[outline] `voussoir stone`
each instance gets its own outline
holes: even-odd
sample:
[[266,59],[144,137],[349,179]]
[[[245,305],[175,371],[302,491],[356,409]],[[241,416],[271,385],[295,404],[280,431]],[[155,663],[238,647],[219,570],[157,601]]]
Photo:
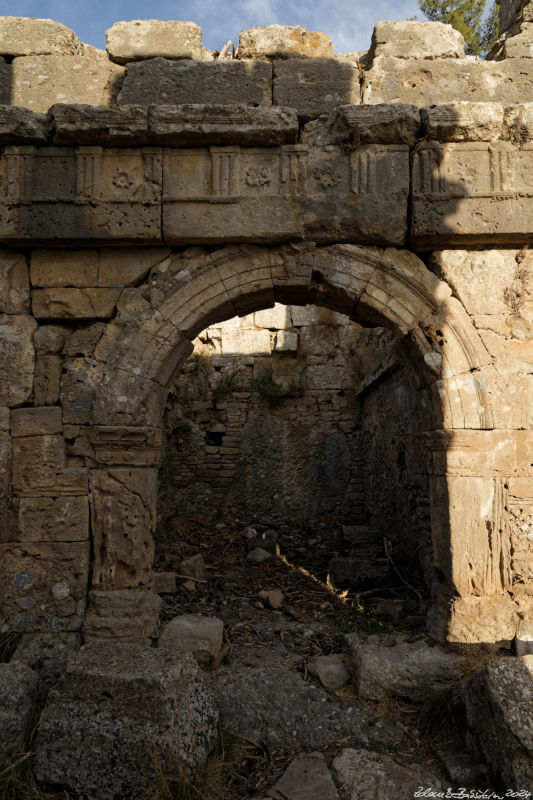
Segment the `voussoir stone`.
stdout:
[[485,667],[468,680],[463,682],[458,689],[458,695],[465,707],[467,724],[476,737],[487,762],[492,770],[508,789],[519,790],[533,785],[533,718],[530,712],[533,704],[533,654],[517,658],[499,658],[488,662]]
[[76,56],[41,55],[14,59],[12,66],[12,80],[11,103],[34,111],[46,113],[51,106],[57,103],[64,103],[97,105],[108,105],[114,103],[120,90],[125,68],[106,60]]
[[207,666],[219,655],[222,646],[223,622],[215,617],[201,617],[193,615],[176,616],[166,625],[159,637],[159,648],[172,650],[178,653],[192,653],[200,665]]
[[451,57],[459,58],[464,56],[464,37],[449,24],[438,22],[425,22],[405,20],[397,22],[380,21],[375,25],[369,57],[392,56],[400,58],[422,58],[427,59]]
[[193,22],[179,21],[146,20],[121,21],[116,23],[106,32],[106,42],[108,55],[111,60],[120,64],[153,58],[159,56],[171,59],[203,59],[202,34],[201,28]]
[[84,51],[84,45],[72,30],[60,23],[47,19],[41,19],[5,16],[0,18],[0,54],[10,56],[53,55],[82,55]]
[[204,760],[216,743],[218,714],[210,692],[204,682],[192,657],[186,655],[179,658],[171,652],[116,642],[92,642],[70,657],[63,676],[52,691],[40,719],[35,747],[34,770],[40,781],[67,787],[80,797],[89,797],[93,800],[136,800],[155,780],[158,770],[177,778],[182,770],[187,776]]
[[326,34],[319,32],[311,32],[300,26],[289,26],[273,24],[271,25],[244,30],[240,33],[238,54],[240,59],[257,59],[268,60],[286,58],[333,58],[334,53],[332,41]]
[[44,114],[38,113],[25,108],[7,105],[2,105],[0,108],[0,144],[46,144],[48,140],[47,127],[47,121]]
[[84,145],[131,146],[147,144],[148,139],[148,116],[145,108],[138,106],[95,106],[79,104],[56,104],[48,111],[48,120],[51,136],[56,145]]
[[403,697],[416,702],[427,700],[429,694],[444,689],[453,681],[459,679],[464,668],[464,660],[458,655],[446,652],[439,646],[430,647],[424,639],[411,643],[397,641],[389,636],[375,635],[363,638],[354,633],[345,637],[351,650],[354,668],[354,682],[358,693],[361,697],[369,699],[382,699],[393,696]]
[[413,145],[420,134],[420,111],[415,105],[398,105],[383,104],[379,105],[346,105],[338,107],[327,118],[310,121],[304,128],[303,142],[320,147],[335,144],[342,144],[355,147],[360,144],[378,143],[383,144],[399,143]]
[[36,674],[25,664],[14,662],[0,664],[0,695],[2,699],[0,706],[0,770],[5,769],[26,751],[26,738],[28,734],[34,706],[36,683]]
[[272,69],[271,64],[253,61],[225,61],[212,63],[182,60],[178,61],[158,57],[148,60],[130,64],[118,100],[119,105],[137,104],[144,106],[164,104],[174,105],[196,103],[204,104],[217,103],[222,99],[229,104],[260,105],[272,105]]
[[253,108],[243,105],[194,104],[176,106],[168,105],[151,106],[149,112],[149,135],[151,143],[183,147],[188,146],[212,145],[271,146],[297,142],[298,133],[298,119],[295,109],[265,106]]
[[474,103],[466,101],[426,107],[421,109],[421,117],[424,134],[428,139],[444,141],[492,141],[498,139],[502,134],[504,115],[503,105],[499,103]]

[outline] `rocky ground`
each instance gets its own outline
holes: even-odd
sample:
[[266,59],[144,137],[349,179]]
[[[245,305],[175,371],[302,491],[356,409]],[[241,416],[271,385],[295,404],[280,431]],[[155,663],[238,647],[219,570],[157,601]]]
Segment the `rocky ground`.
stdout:
[[[268,519],[255,521],[253,526],[227,512],[222,519],[199,506],[190,513],[171,517],[157,540],[156,568],[161,571],[174,570],[178,575],[176,592],[163,593],[162,624],[178,615],[198,613],[224,621],[223,648],[206,674],[216,698],[224,728],[241,736],[242,754],[220,797],[231,799],[272,797],[292,800],[319,795],[306,793],[306,781],[325,781],[320,798],[350,797],[354,768],[359,776],[357,798],[411,797],[419,785],[433,787],[471,784],[487,786],[483,771],[468,756],[449,722],[448,709],[428,692],[427,702],[412,702],[397,698],[363,699],[352,683],[353,662],[345,634],[390,634],[396,642],[414,643],[425,638],[425,616],[428,604],[421,587],[407,587],[395,572],[386,581],[361,593],[332,586],[328,579],[328,565],[342,547],[341,527],[327,519],[313,521],[308,527],[271,526]],[[322,657],[336,654],[334,674],[319,678],[317,667]],[[367,789],[360,789],[364,774],[370,776]],[[404,785],[403,794],[397,794],[398,781]],[[337,677],[346,668],[346,678]]]

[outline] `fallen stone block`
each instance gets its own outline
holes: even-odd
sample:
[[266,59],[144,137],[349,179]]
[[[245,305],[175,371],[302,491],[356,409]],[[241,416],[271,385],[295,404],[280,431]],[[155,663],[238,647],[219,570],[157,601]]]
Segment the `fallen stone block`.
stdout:
[[165,594],[174,593],[176,590],[176,573],[172,572],[159,572],[152,575],[152,589],[157,594]]
[[457,695],[466,712],[466,720],[469,728],[476,738],[490,768],[509,790],[522,790],[533,785],[533,718],[530,712],[533,705],[533,654],[517,658],[499,658],[489,661],[484,668],[458,686]]
[[96,106],[115,104],[122,82],[125,69],[104,59],[94,59],[78,56],[41,55],[14,59],[12,66],[12,80],[11,103],[34,111],[46,113],[51,106],[57,103],[87,104]]
[[149,134],[151,143],[182,147],[208,145],[271,146],[296,143],[298,136],[298,119],[294,109],[266,106],[252,107],[241,105],[198,104],[164,105],[151,106],[149,110]]
[[318,752],[312,752],[299,757],[293,760],[288,768],[272,789],[267,792],[267,796],[275,800],[284,800],[289,797],[293,800],[308,800],[312,797],[320,798],[320,800],[338,800],[338,794],[323,754]]
[[[127,105],[136,104],[144,106],[168,104],[175,105],[196,103],[205,104],[219,103],[222,98],[227,104],[260,105],[272,105],[272,68],[270,64],[252,61],[202,62],[181,60],[175,61],[158,57],[150,60],[130,64],[123,86],[118,98],[118,105]],[[285,102],[277,105],[290,105]]]
[[330,654],[332,655],[319,656],[310,661],[308,665],[309,672],[313,677],[317,678],[326,689],[330,691],[334,691],[341,688],[351,681],[351,676],[341,656],[337,654]]
[[282,592],[278,589],[271,590],[264,590],[259,592],[259,596],[271,609],[276,610],[282,606],[284,597]]
[[138,146],[148,143],[148,116],[145,108],[138,106],[97,106],[78,104],[55,104],[48,111],[48,121],[51,137],[57,145],[71,145]]
[[29,667],[24,664],[13,661],[0,664],[0,696],[2,700],[0,707],[0,771],[6,768],[26,752],[26,745],[33,713],[36,688],[36,674]]
[[456,654],[447,652],[438,646],[430,647],[425,640],[409,643],[396,640],[394,636],[384,635],[376,635],[363,638],[356,634],[348,634],[346,639],[351,651],[354,668],[354,681],[357,692],[363,698],[378,700],[393,696],[406,698],[415,702],[423,702],[434,693],[445,690],[455,681],[460,679],[464,666],[464,659]]
[[222,650],[223,622],[219,619],[212,617],[201,617],[193,615],[176,616],[165,626],[159,637],[159,649],[172,650],[177,653],[192,653],[199,664],[205,667],[209,666]]
[[40,719],[35,747],[34,769],[39,781],[64,786],[80,796],[98,800],[136,800],[156,778],[156,773],[178,777],[182,769],[188,776],[205,758],[216,742],[218,714],[210,693],[190,656],[176,657],[175,653],[116,642],[92,642],[69,659],[65,673],[51,693]]
[[22,144],[33,145],[46,144],[48,141],[47,124],[46,115],[23,108],[6,105],[0,106],[0,144]]
[[411,58],[427,59],[458,58],[464,57],[464,49],[465,43],[462,34],[449,24],[438,22],[424,22],[409,20],[395,22],[384,21],[376,23],[373,32],[371,47],[369,53],[369,61],[374,57],[389,56],[406,59]]
[[90,591],[88,608],[83,627],[84,641],[108,639],[143,644],[149,644],[155,632],[161,606],[161,598],[155,593],[145,590],[130,590],[125,589],[114,591]]
[[180,576],[183,577],[194,580],[205,580],[206,576],[206,568],[204,559],[202,555],[199,553],[181,561],[179,568]]
[[11,57],[18,56],[49,55],[65,56],[70,55],[83,55],[84,49],[84,44],[73,31],[61,23],[46,19],[4,16],[0,18],[0,53]]
[[337,783],[351,800],[411,800],[420,787],[429,788],[434,791],[444,791],[444,787],[439,778],[423,767],[416,765],[404,766],[399,764],[389,756],[364,750],[344,749],[333,761],[332,770]]
[[333,58],[334,53],[332,41],[326,34],[319,32],[311,32],[300,26],[289,26],[273,24],[261,27],[256,27],[241,31],[239,41],[238,54],[240,59],[253,59],[268,60],[290,58]]
[[192,22],[143,19],[144,20],[120,21],[115,23],[106,33],[106,48],[110,60],[120,64],[154,58],[159,56],[170,59],[203,59],[202,30],[198,25]]

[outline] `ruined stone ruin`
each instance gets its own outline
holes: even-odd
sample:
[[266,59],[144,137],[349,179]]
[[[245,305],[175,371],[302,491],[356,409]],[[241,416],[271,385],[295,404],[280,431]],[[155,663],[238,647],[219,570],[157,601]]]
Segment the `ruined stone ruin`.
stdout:
[[[0,633],[17,637],[19,653],[7,667],[22,699],[32,686],[21,652],[32,667],[46,647],[77,651],[41,724],[37,776],[87,797],[130,797],[129,766],[104,787],[90,770],[69,783],[69,754],[48,742],[69,740],[82,698],[99,697],[101,681],[110,681],[110,716],[128,704],[121,663],[138,658],[135,685],[164,685],[174,716],[165,723],[173,730],[183,702],[195,710],[175,759],[190,769],[211,749],[217,714],[188,655],[177,678],[167,655],[147,646],[157,637],[162,592],[154,571],[154,534],[185,498],[175,493],[208,482],[216,504],[232,500],[289,515],[328,514],[356,522],[366,514],[367,527],[352,525],[350,558],[338,567],[350,578],[364,550],[368,562],[383,556],[383,538],[397,539],[418,555],[432,604],[426,620],[433,643],[499,647],[523,657],[513,669],[532,670],[533,612],[533,210],[533,11],[501,1],[503,33],[489,61],[465,55],[462,35],[443,23],[379,22],[367,53],[336,53],[327,35],[274,25],[242,32],[236,57],[217,60],[202,45],[201,29],[191,22],[117,22],[107,33],[107,52],[85,44],[59,22],[5,17],[0,20],[0,551]],[[266,489],[270,467],[257,456],[290,425],[306,426],[313,470],[287,471],[274,492]],[[508,786],[524,788],[532,773],[531,731],[502,755],[497,731],[482,752]],[[202,378],[202,357],[224,372],[227,354],[247,358],[248,385],[231,384],[206,400],[190,394],[193,377]],[[285,405],[277,412],[253,394],[260,359],[268,358],[271,382],[263,391],[280,392]],[[348,750],[337,764],[337,785],[363,766]],[[473,727],[489,677],[467,711]],[[190,433],[178,437],[173,395]],[[296,457],[304,445],[286,433],[287,451]],[[17,715],[24,729],[30,718],[19,700]],[[256,439],[240,436],[249,419]],[[318,756],[309,769],[329,772]]]

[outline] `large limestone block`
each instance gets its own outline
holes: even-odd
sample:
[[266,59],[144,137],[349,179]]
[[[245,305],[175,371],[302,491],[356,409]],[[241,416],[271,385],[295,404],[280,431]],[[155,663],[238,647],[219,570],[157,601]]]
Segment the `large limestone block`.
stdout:
[[25,254],[18,251],[1,248],[0,253],[0,313],[13,314],[23,314],[29,311],[29,288],[28,267]]
[[99,254],[97,250],[82,249],[70,250],[50,249],[46,250],[34,249],[31,254],[30,261],[30,275],[33,288],[52,287],[98,287]]
[[0,18],[0,54],[11,56],[53,55],[57,56],[82,55],[84,50],[84,45],[78,38],[74,32],[64,25],[49,19],[37,19],[33,18],[4,16]]
[[449,141],[492,141],[500,138],[503,129],[504,109],[501,103],[474,103],[466,101],[452,103],[442,106],[432,106],[421,109],[421,116],[423,129],[425,136],[432,140]]
[[213,617],[201,617],[193,615],[176,616],[165,626],[159,637],[159,648],[173,651],[177,653],[192,653],[200,665],[207,666],[219,655],[222,645],[223,623],[220,619]]
[[161,247],[126,248],[104,248],[100,250],[98,278],[98,286],[103,287],[132,286],[140,284],[146,277],[151,270],[164,263],[170,254],[170,249]]
[[6,769],[26,752],[27,738],[29,734],[33,711],[36,688],[36,674],[25,664],[12,662],[0,664],[0,694],[2,701],[0,708],[0,770]]
[[254,317],[254,322],[257,327],[278,330],[286,330],[292,327],[291,311],[290,307],[280,303],[276,303],[273,308],[268,308],[255,312]]
[[106,106],[58,103],[49,108],[48,119],[51,136],[56,145],[75,145],[133,146],[147,144],[148,138],[147,109],[137,106],[110,107]]
[[521,26],[521,32],[517,35],[508,38],[504,40],[502,58],[533,58],[533,24],[525,22]]
[[13,485],[15,493],[19,495],[32,497],[68,495],[72,496],[88,494],[88,477],[86,468],[66,468],[65,443],[63,437],[57,434],[20,437],[13,440]]
[[442,781],[425,768],[414,764],[407,766],[398,763],[390,756],[364,750],[345,749],[333,759],[332,769],[338,785],[341,786],[349,800],[389,800],[393,797],[397,800],[409,800],[428,787],[434,792],[445,791]]
[[19,506],[19,540],[30,542],[65,542],[86,541],[89,537],[89,512],[88,497],[57,497],[21,498]]
[[0,394],[3,404],[12,407],[22,405],[29,400],[33,386],[35,360],[33,336],[38,324],[30,316],[0,314]]
[[240,32],[238,55],[240,59],[261,59],[268,60],[290,58],[333,58],[334,53],[331,39],[324,33],[308,31],[300,26],[287,26],[274,24],[262,27],[254,27]]
[[0,106],[0,144],[46,144],[48,140],[47,120],[44,114],[31,111],[29,109],[6,105]]
[[[4,148],[0,161],[0,179],[9,184],[9,194],[0,197],[0,239],[8,242],[62,245],[70,241],[78,247],[84,244],[113,243],[159,244],[161,234],[161,207],[162,161],[160,148],[64,147],[25,147],[12,146]],[[17,181],[11,179],[15,170]]]
[[531,164],[533,160],[533,145],[526,143],[519,149],[508,142],[427,143],[419,145],[414,156],[413,175],[412,235],[415,246],[436,246],[439,241],[454,243],[486,243],[490,247],[497,247],[499,243],[522,245],[529,235],[530,220],[533,206],[533,187],[530,180]]
[[79,630],[84,616],[90,563],[90,542],[48,542],[22,542],[0,545],[0,552],[3,567],[0,577],[0,615],[6,630]]
[[171,59],[203,59],[202,30],[197,24],[191,22],[142,19],[144,20],[121,21],[114,24],[106,33],[106,47],[110,60],[120,64],[160,57]]
[[459,693],[466,710],[467,723],[478,740],[481,749],[491,769],[509,790],[522,790],[533,785],[533,719],[530,710],[533,705],[533,654],[518,658],[506,658],[490,660],[485,667],[460,686]]
[[346,636],[352,655],[354,670],[354,681],[358,694],[364,698],[378,700],[393,696],[402,697],[418,702],[426,700],[429,692],[435,692],[445,689],[448,684],[459,677],[464,666],[463,658],[445,651],[438,646],[430,647],[424,639],[411,643],[395,641],[394,637],[379,635],[370,636],[364,639],[354,634]]
[[162,144],[179,147],[209,145],[272,146],[297,142],[298,133],[298,120],[295,110],[278,107],[210,104],[192,104],[179,106],[165,105],[151,106],[149,113],[149,129],[150,141],[155,144]]
[[116,303],[120,295],[120,289],[98,288],[49,288],[34,290],[32,294],[32,310],[36,319],[109,319],[114,315]]
[[155,526],[155,512],[157,473],[149,469],[113,469],[109,470],[91,470],[90,481],[91,522],[95,549],[95,562],[93,568],[93,586],[97,589],[107,590],[135,588],[149,582],[154,550],[152,536]]
[[89,104],[94,106],[115,104],[120,89],[125,69],[110,62],[75,56],[42,55],[23,58],[15,58],[12,64],[12,79],[11,104],[46,113],[51,106],[57,103]]
[[424,22],[408,20],[397,22],[377,22],[374,28],[369,57],[391,56],[404,59],[411,58],[425,59],[446,58],[459,58],[464,57],[464,38],[452,25],[439,22]]
[[58,406],[43,408],[26,408],[14,409],[11,414],[11,433],[13,437],[55,434],[62,432],[62,409]]
[[89,592],[89,604],[83,627],[83,633],[85,641],[111,639],[115,641],[126,641],[139,644],[150,644],[158,622],[162,599],[150,590],[136,590],[101,591],[93,590]]
[[301,120],[309,120],[331,111],[338,105],[361,103],[359,72],[353,65],[332,60],[314,59],[290,59],[288,60],[274,60],[273,65],[273,105],[295,108]]
[[[119,105],[139,104],[143,106],[167,104],[174,105],[194,103],[206,104],[224,102],[230,104],[257,105],[272,105],[272,68],[270,64],[253,61],[227,61],[207,63],[203,62],[177,61],[161,58],[155,58],[148,61],[130,64],[118,100]],[[287,106],[291,103],[276,103]]]
[[85,646],[69,659],[66,670],[59,684],[52,691],[40,720],[35,748],[34,769],[39,780],[67,787],[78,795],[96,800],[133,800],[156,782],[156,775],[177,776],[183,771],[188,774],[204,760],[216,743],[218,714],[212,697],[191,656],[176,657],[173,653],[126,643],[94,642]]
[[473,102],[501,102],[509,104],[519,104],[525,98],[531,97],[533,82],[533,73],[528,59],[509,59],[503,62],[481,61],[475,57],[440,59],[403,59],[391,56],[379,56],[374,59],[371,69],[364,73],[363,102],[371,104],[386,103],[406,103],[420,106],[441,105],[466,100]]
[[384,105],[347,105],[338,107],[325,119],[313,120],[305,126],[302,139],[304,143],[320,147],[341,144],[354,149],[360,144],[377,143],[385,144],[400,143],[413,146],[420,134],[420,113],[416,106],[382,104]]

